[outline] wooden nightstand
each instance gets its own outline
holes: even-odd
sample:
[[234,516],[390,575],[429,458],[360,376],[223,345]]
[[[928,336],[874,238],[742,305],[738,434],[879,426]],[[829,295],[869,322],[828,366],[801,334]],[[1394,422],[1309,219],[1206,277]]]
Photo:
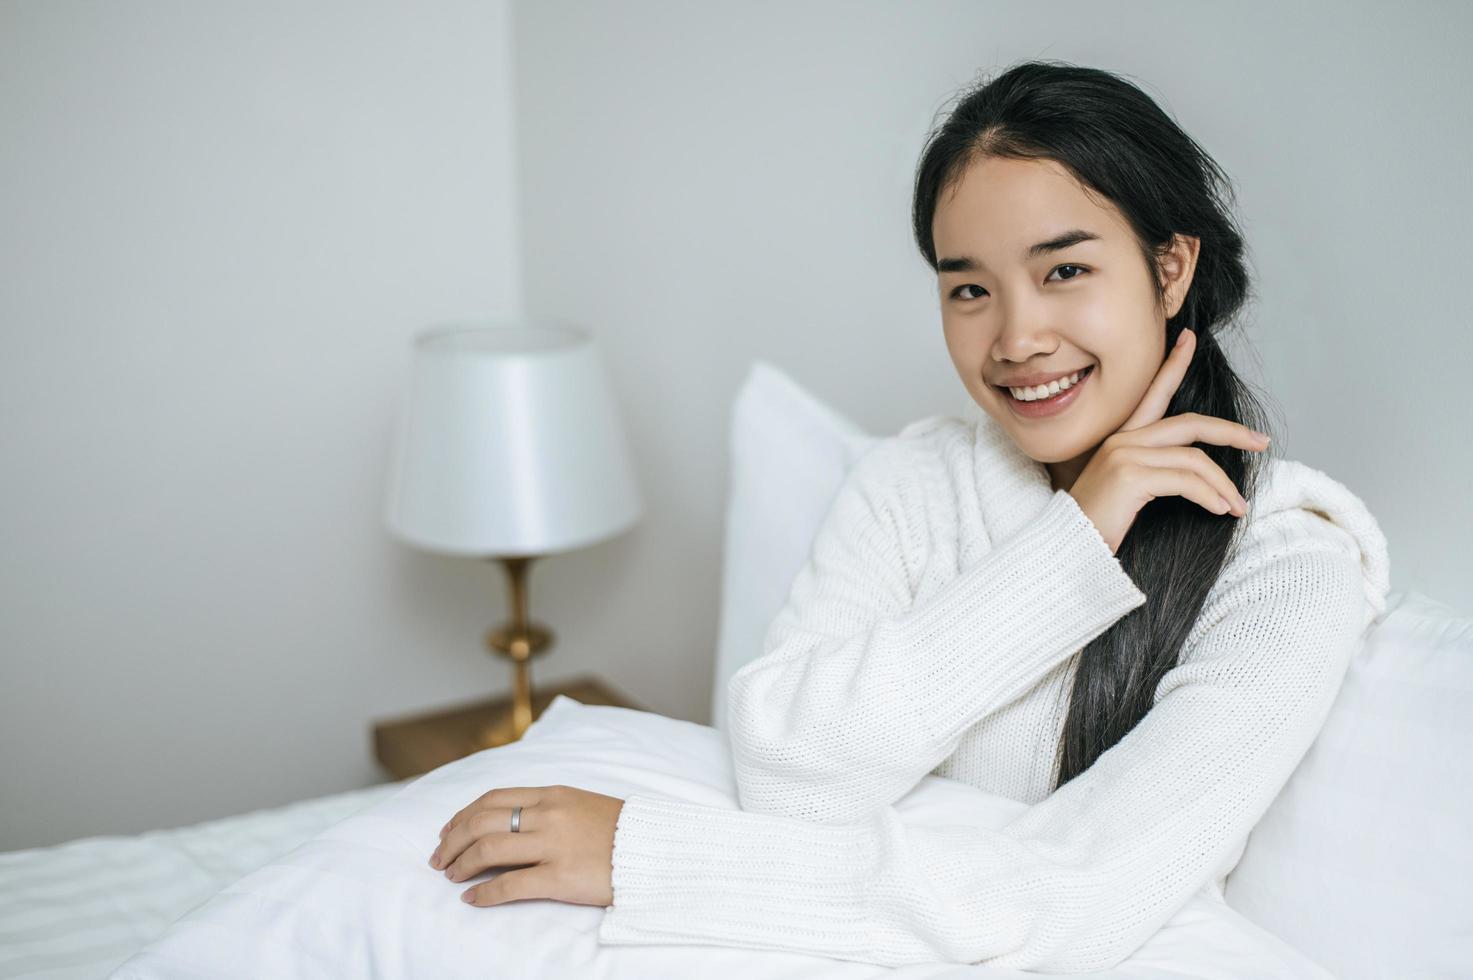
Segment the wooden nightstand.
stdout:
[[[484,731],[510,715],[512,697],[508,696],[462,705],[431,714],[390,720],[375,724],[373,730],[375,754],[378,761],[397,781],[425,773],[483,748],[478,740]],[[564,694],[584,704],[615,706],[646,710],[595,677],[588,676],[562,682],[544,685],[533,691],[532,709],[534,721],[557,695]]]

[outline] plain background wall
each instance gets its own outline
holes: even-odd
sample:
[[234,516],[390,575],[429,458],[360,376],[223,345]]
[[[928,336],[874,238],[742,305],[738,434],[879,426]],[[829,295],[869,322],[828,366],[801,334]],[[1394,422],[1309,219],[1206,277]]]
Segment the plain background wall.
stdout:
[[926,132],[959,89],[1011,62],[1039,56],[1118,70],[1143,85],[1233,176],[1256,283],[1240,364],[1277,407],[1278,452],[1325,470],[1365,499],[1390,539],[1393,589],[1414,588],[1473,612],[1468,458],[1458,448],[1473,419],[1456,376],[1473,347],[1455,237],[1469,218],[1468,8],[1456,3],[1237,5],[835,2],[704,4],[621,2],[215,4],[0,2],[0,730],[0,850],[181,824],[363,785],[384,778],[371,759],[372,722],[510,690],[510,670],[485,652],[480,635],[508,612],[499,566],[414,552],[387,537],[380,518],[392,430],[415,332],[438,319],[522,311],[584,323],[600,337],[631,436],[648,514],[629,535],[532,565],[531,612],[558,640],[534,665],[534,684],[592,671],[662,713],[707,722],[718,610],[728,408],[752,358],[766,358],[876,434],[932,412],[975,413],[942,344],[935,283],[910,237],[910,181]]
[[386,778],[371,756],[372,721],[507,688],[510,672],[481,647],[481,633],[506,613],[498,567],[420,553],[388,537],[381,518],[395,413],[408,377],[412,334],[437,319],[521,309],[509,7],[497,2],[73,2],[0,2],[0,682],[0,849],[170,826],[370,784]]

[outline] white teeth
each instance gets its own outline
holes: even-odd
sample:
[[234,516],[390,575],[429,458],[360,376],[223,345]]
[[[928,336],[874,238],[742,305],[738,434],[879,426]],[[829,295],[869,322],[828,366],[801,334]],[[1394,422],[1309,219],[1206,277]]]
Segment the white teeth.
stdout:
[[1077,383],[1087,368],[1061,379],[1057,379],[1047,384],[1033,387],[1013,387],[1008,389],[1014,398],[1023,401],[1030,401],[1053,396]]

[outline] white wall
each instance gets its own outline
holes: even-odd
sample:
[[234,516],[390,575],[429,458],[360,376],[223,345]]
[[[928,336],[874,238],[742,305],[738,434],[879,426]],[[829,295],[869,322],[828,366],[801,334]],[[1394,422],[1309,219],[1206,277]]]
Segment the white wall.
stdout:
[[943,347],[933,279],[910,240],[912,170],[933,114],[979,71],[1037,56],[1123,70],[1144,84],[1235,177],[1258,280],[1250,333],[1262,363],[1243,366],[1280,404],[1281,451],[1339,478],[1367,501],[1391,540],[1394,588],[1417,588],[1473,611],[1467,459],[1456,448],[1473,419],[1461,398],[1412,394],[1469,363],[1470,307],[1452,237],[1468,222],[1469,116],[1455,110],[1473,81],[1462,47],[1473,18],[1464,5],[1080,4],[873,2],[394,4],[87,4],[69,0],[0,3],[0,722],[0,849],[169,826],[366,784],[382,776],[371,763],[371,721],[508,690],[508,669],[483,651],[480,634],[507,611],[498,567],[415,553],[386,537],[379,516],[392,425],[414,331],[437,318],[521,308],[537,313],[582,321],[601,336],[649,505],[632,534],[533,566],[531,614],[557,632],[557,646],[534,663],[534,683],[595,671],[658,712],[709,720],[730,403],[752,357],[770,359],[876,433],[932,412],[973,410]]
[[662,713],[708,722],[726,464],[724,437],[729,405],[752,357],[768,358],[875,433],[888,433],[929,412],[976,413],[944,349],[935,279],[912,242],[909,208],[914,167],[935,114],[978,74],[1029,58],[1057,59],[1122,71],[1144,86],[1235,178],[1260,301],[1250,309],[1243,371],[1277,406],[1278,450],[1336,477],[1364,499],[1389,537],[1393,588],[1416,588],[1473,613],[1473,513],[1467,497],[1473,466],[1460,448],[1473,420],[1459,376],[1473,358],[1473,294],[1462,287],[1460,237],[1473,216],[1467,180],[1473,125],[1462,104],[1473,85],[1473,7],[1458,4],[1242,3],[1226,4],[818,1],[726,4],[532,2],[516,4],[520,167],[529,309],[595,323],[607,340],[639,440],[654,505],[627,567],[601,569],[616,600],[605,629],[621,649],[610,671],[621,687]]
[[506,611],[498,568],[420,554],[389,539],[380,522],[392,427],[414,332],[436,318],[519,309],[521,272],[514,198],[510,15],[506,3],[78,2],[0,2],[0,636],[0,849],[181,824],[380,781],[369,739],[373,720],[505,689],[509,672],[481,647],[480,633]]

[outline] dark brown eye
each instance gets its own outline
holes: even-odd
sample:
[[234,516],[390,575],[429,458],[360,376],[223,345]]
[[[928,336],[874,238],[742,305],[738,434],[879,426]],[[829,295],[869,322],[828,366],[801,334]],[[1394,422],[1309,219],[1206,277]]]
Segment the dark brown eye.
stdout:
[[[1082,266],[1071,264],[1064,264],[1056,267],[1053,271],[1057,272],[1061,269],[1075,269],[1084,272],[1089,271]],[[1065,277],[1059,281],[1067,281],[1079,277],[1076,275]]]

